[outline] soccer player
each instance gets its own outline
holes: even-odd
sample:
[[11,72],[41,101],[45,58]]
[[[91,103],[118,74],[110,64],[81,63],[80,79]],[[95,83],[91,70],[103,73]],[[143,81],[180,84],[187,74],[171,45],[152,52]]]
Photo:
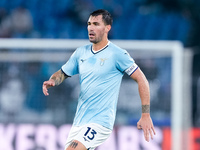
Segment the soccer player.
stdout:
[[142,114],[140,119],[137,124],[137,128],[143,130],[145,140],[149,142],[150,136],[153,140],[153,135],[155,135],[155,130],[150,115],[150,95],[148,82],[145,76],[135,62],[130,56],[127,51],[117,46],[108,40],[108,35],[113,21],[109,12],[105,10],[101,9],[91,13],[88,20],[88,27],[87,25],[89,39],[92,44],[91,44],[77,48],[76,50],[65,64],[56,72],[51,76],[49,80],[43,83],[43,92],[45,96],[49,95],[48,88],[59,85],[67,78],[76,74],[79,74],[81,89],[78,101],[78,104],[73,124],[66,142],[65,150],[93,150],[104,142],[108,138],[112,131],[115,119],[118,96],[121,82],[124,73],[127,73],[131,78],[137,82],[142,105]]

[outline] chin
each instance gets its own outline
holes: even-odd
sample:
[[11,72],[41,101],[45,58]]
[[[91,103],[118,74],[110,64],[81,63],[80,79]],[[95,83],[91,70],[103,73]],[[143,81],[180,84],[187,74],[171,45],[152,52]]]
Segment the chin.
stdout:
[[90,42],[96,44],[97,42],[98,41],[92,40],[90,38]]

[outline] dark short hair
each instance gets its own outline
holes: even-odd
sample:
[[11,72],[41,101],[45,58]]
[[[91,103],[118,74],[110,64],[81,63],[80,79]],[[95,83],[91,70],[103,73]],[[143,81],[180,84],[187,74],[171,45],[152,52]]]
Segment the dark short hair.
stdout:
[[104,21],[105,25],[112,25],[113,21],[113,19],[110,13],[106,10],[102,9],[99,9],[95,11],[90,14],[90,16],[97,16],[102,15],[103,23]]

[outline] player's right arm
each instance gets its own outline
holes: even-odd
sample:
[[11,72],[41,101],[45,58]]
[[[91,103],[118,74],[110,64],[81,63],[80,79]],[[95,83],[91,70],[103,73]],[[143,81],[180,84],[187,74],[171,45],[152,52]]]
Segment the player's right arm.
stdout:
[[48,96],[49,95],[48,90],[50,87],[56,86],[60,84],[68,77],[70,76],[67,76],[61,69],[59,70],[52,75],[49,79],[48,81],[44,81],[43,84],[43,92],[45,96]]

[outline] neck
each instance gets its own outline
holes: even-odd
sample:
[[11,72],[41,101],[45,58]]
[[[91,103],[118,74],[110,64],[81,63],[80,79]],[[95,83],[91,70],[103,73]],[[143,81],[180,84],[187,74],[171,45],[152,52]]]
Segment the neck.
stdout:
[[94,44],[93,42],[93,50],[96,51],[97,51],[105,47],[108,43],[108,39],[104,39],[106,40],[102,40],[101,42]]

